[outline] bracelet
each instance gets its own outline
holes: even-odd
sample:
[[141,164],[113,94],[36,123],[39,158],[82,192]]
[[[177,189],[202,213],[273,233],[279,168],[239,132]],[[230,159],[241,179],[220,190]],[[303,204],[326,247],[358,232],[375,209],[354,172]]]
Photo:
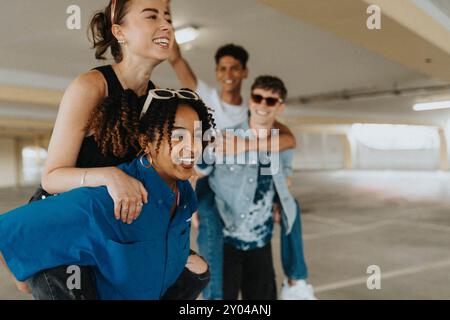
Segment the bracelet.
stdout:
[[87,174],[87,169],[84,173],[84,174],[81,180],[80,184],[82,187],[85,183],[85,179]]

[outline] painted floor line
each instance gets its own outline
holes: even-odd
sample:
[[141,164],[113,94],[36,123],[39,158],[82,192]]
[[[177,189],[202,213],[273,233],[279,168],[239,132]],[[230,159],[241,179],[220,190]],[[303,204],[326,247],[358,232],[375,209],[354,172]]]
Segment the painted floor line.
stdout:
[[[381,269],[381,288],[383,288],[383,280],[418,273],[429,270],[433,269],[437,269],[445,267],[450,267],[450,259],[441,261],[428,264],[422,266],[412,267],[383,272]],[[367,277],[358,277],[328,284],[315,287],[315,293],[326,292],[353,286],[367,283],[368,278],[370,275],[365,276]]]
[[320,216],[316,215],[303,215],[301,220],[308,221],[312,221],[321,223],[325,223],[331,225],[339,227],[350,228],[358,226],[352,223],[343,222],[337,219],[334,219]]
[[330,232],[325,232],[308,234],[304,234],[303,236],[303,240],[314,240],[333,236],[340,235],[345,235],[355,233],[372,229],[392,224],[392,220],[386,220],[382,221],[379,221],[361,226],[357,226]]
[[412,226],[425,228],[437,231],[450,232],[450,226],[444,225],[440,225],[432,223],[419,221],[410,221],[412,220],[407,221],[395,219],[391,221],[396,224],[400,224],[408,226]]

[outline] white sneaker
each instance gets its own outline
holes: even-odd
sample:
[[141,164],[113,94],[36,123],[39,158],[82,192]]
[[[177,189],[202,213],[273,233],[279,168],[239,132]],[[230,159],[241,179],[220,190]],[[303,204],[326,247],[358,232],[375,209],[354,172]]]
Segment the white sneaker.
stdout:
[[296,284],[292,286],[288,284],[287,280],[284,279],[281,294],[281,300],[318,300],[314,295],[313,285],[308,284],[303,280],[297,280]]

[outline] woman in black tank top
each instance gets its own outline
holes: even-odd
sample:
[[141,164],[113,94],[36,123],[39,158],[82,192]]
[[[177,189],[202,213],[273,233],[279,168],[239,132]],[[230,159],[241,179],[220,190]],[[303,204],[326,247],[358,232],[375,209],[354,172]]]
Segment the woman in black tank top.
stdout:
[[[169,57],[174,40],[169,11],[166,0],[152,0],[151,8],[125,0],[114,0],[102,11],[97,13],[92,19],[91,26],[96,58],[102,59],[109,47],[117,65],[99,67],[87,74],[81,76],[67,89],[61,105],[52,138],[56,141],[49,149],[49,159],[52,155],[52,151],[66,148],[68,154],[76,145],[68,132],[58,128],[79,121],[73,113],[78,101],[74,96],[89,96],[83,101],[96,101],[96,105],[90,105],[90,109],[99,108],[103,111],[102,123],[94,122],[98,127],[92,135],[86,128],[73,168],[60,164],[53,164],[55,168],[49,171],[54,175],[60,170],[59,176],[53,179],[43,177],[43,184],[47,189],[62,192],[81,186],[93,186],[106,185],[119,210],[115,217],[128,217],[129,223],[132,210],[139,211],[125,195],[120,202],[111,189],[125,189],[125,182],[140,187],[123,176],[119,182],[101,183],[108,180],[110,173],[107,169],[129,161],[136,157],[135,141],[127,140],[126,122],[141,111],[148,92],[156,87],[149,79],[154,67]],[[27,281],[29,287],[35,299],[56,300],[73,300],[96,299],[96,291],[90,269],[82,266],[62,266],[57,268],[40,272]],[[186,268],[175,284],[166,292],[165,299],[195,299],[210,280],[206,263],[192,251],[188,263],[194,267]],[[106,87],[99,91],[106,93],[96,100],[91,98],[85,91],[101,87],[98,72],[103,76]],[[53,195],[40,187],[29,201],[37,201]],[[146,190],[141,190],[138,201],[146,202]],[[66,140],[57,138],[58,133],[63,134]],[[121,150],[114,149],[112,145],[121,145]],[[78,129],[82,124],[77,123]],[[84,123],[83,128],[89,127]]]

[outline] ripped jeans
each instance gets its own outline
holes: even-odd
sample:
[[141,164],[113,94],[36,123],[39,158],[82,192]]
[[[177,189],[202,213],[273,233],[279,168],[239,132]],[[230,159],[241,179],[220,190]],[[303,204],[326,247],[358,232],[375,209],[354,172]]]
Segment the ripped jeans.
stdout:
[[[98,300],[97,296],[93,274],[91,267],[80,266],[81,275],[80,284],[80,288],[69,289],[67,283],[70,276],[68,272],[68,266],[63,266],[43,271],[42,271],[26,281],[31,290],[34,299],[39,300]],[[210,274],[209,269],[202,274],[195,274],[185,267],[183,271],[176,281],[164,294],[161,298],[163,300],[195,300],[207,285],[210,278]],[[192,250],[191,254],[195,254]]]

